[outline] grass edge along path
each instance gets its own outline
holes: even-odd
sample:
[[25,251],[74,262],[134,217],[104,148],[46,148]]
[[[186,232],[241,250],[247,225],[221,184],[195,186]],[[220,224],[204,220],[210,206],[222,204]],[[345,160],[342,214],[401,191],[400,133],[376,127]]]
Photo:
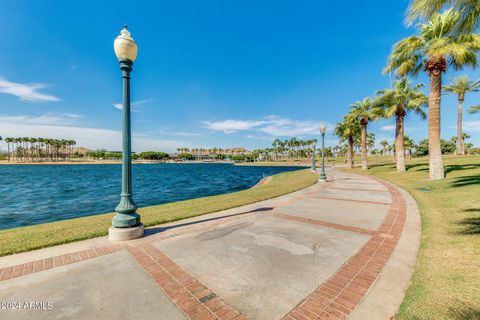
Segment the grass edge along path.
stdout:
[[[136,211],[142,216],[142,223],[147,227],[229,209],[273,198],[303,189],[316,183],[319,176],[307,170],[300,170],[275,174],[267,182],[242,191],[175,202],[140,208]],[[107,235],[114,212],[97,215],[11,229],[0,230],[0,256],[23,252]]]
[[397,173],[393,163],[374,166],[367,171],[359,169],[340,169],[343,171],[377,177],[388,181],[402,188],[411,194],[418,204],[422,223],[422,237],[415,267],[408,290],[395,318],[397,320],[455,319],[460,320],[480,319],[480,277],[478,273],[480,266],[480,196],[480,156],[444,156],[446,179],[438,181],[429,181],[428,176],[428,159],[415,159],[407,164],[407,173]]

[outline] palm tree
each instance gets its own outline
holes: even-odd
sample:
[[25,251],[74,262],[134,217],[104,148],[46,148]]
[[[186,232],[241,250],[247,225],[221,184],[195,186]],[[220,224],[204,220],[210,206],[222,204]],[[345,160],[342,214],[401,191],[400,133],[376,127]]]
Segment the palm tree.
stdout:
[[344,118],[343,122],[337,124],[335,128],[335,134],[340,137],[340,142],[347,141],[347,164],[350,168],[354,168],[353,149],[355,137],[359,135],[359,128],[357,120],[353,118],[351,114],[347,114]]
[[392,89],[386,89],[378,91],[375,103],[376,108],[380,108],[379,113],[381,113],[384,118],[390,118],[395,117],[396,121],[395,131],[396,159],[397,172],[406,172],[405,166],[404,130],[404,120],[407,112],[416,112],[422,119],[426,119],[426,115],[422,108],[428,103],[428,98],[418,90],[424,86],[419,84],[412,86],[410,81],[406,78],[402,78],[401,80],[397,80]]
[[409,136],[405,135],[404,138],[404,148],[408,151],[410,161],[412,157],[412,150],[415,146],[415,144],[414,142]]
[[381,140],[383,141],[380,141],[380,145],[383,147],[383,151],[382,151],[385,158],[386,158],[387,153],[386,155],[388,145],[389,145],[388,141],[384,140]]
[[407,21],[412,22],[420,18],[431,19],[434,15],[447,6],[452,6],[454,10],[460,13],[460,15],[456,31],[460,33],[466,33],[471,32],[478,28],[479,24],[480,10],[480,3],[475,0],[413,0],[408,11]]
[[453,80],[451,85],[442,87],[445,92],[451,92],[457,94],[458,97],[457,126],[456,155],[465,155],[462,127],[462,111],[466,93],[471,92],[477,92],[480,87],[480,80],[474,81],[469,80],[468,76],[464,75]]
[[419,25],[420,33],[416,36],[412,36],[402,40],[395,45],[388,62],[385,72],[395,71],[396,75],[402,77],[410,74],[416,76],[423,69],[428,72],[430,79],[429,110],[428,122],[429,140],[429,175],[432,180],[444,178],[444,172],[440,141],[440,114],[442,83],[442,73],[446,71],[448,65],[452,65],[456,70],[468,65],[474,67],[477,63],[476,54],[480,47],[480,36],[475,34],[463,34],[459,36],[454,33],[459,20],[459,14],[450,9],[440,14],[434,14],[429,23],[423,23]]
[[375,134],[373,133],[368,133],[367,136],[367,148],[370,153],[371,153],[375,146]]
[[367,154],[367,127],[370,120],[378,119],[378,115],[373,107],[372,101],[368,98],[364,98],[363,101],[358,101],[351,105],[351,111],[352,117],[356,119],[360,124],[362,129],[361,134],[361,139],[362,161],[362,169],[368,169]]

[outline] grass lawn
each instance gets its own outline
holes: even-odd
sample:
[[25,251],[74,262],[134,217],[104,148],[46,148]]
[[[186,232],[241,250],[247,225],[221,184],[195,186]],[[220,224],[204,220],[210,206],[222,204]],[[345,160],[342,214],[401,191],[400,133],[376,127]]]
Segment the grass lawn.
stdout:
[[[142,217],[142,221],[145,226],[151,226],[236,207],[276,197],[299,190],[314,184],[319,176],[307,170],[292,171],[275,175],[266,183],[242,191],[226,194],[141,208],[137,211]],[[107,235],[113,213],[98,215],[43,224],[0,231],[0,256],[2,256],[65,243]]]
[[393,164],[380,164],[367,171],[356,169],[346,171],[376,176],[394,183],[409,191],[416,200],[421,211],[422,227],[422,241],[413,278],[403,303],[395,319],[409,320],[424,319],[480,319],[480,156],[444,156],[447,178],[441,181],[428,181],[428,159],[415,159],[407,164],[407,173],[401,174],[397,173]]

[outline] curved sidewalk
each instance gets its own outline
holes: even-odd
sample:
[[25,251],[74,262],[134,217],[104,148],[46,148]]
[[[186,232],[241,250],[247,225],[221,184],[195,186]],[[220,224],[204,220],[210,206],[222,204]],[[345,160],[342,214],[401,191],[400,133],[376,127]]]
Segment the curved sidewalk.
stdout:
[[10,302],[9,308],[0,309],[0,319],[50,319],[55,318],[110,319],[345,319],[388,319],[394,315],[402,300],[413,270],[420,237],[420,221],[416,204],[406,192],[386,182],[363,176],[334,171],[328,173],[330,180],[288,195],[242,207],[147,229],[147,236],[142,239],[115,244],[104,237],[0,258],[0,302]]

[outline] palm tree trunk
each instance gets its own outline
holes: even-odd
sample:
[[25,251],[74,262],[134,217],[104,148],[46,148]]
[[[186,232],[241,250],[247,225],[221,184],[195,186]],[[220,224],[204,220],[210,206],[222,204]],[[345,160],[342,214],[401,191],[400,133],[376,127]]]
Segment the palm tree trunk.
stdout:
[[440,124],[441,116],[440,118],[441,97],[442,75],[442,70],[440,69],[436,68],[429,71],[430,85],[428,119],[429,149],[429,176],[431,180],[444,179],[444,172],[440,138],[441,128]]
[[404,136],[404,123],[405,111],[401,108],[397,113],[396,118],[396,131],[395,135],[396,165],[398,172],[406,172],[405,163],[405,159]]
[[347,159],[347,167],[354,168],[353,152],[353,148],[354,142],[353,136],[349,136],[348,139]]
[[363,122],[361,123],[362,127],[362,135],[361,139],[362,139],[361,143],[362,153],[362,169],[366,170],[367,168],[368,170],[367,153],[367,141],[366,143],[367,135],[367,123]]
[[456,150],[456,154],[459,155],[463,155],[465,154],[464,149],[464,145],[462,127],[462,116],[463,102],[464,100],[463,96],[459,96],[458,101],[458,107],[457,128],[457,135]]

